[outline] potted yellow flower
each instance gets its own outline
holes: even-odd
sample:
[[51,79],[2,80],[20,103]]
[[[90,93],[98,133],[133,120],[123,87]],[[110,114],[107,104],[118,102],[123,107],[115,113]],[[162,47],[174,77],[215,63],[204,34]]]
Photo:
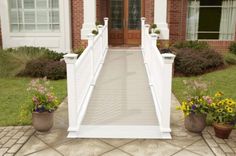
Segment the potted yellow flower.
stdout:
[[52,128],[53,124],[53,116],[54,112],[57,108],[59,103],[58,102],[57,98],[52,91],[52,89],[49,85],[49,81],[46,80],[46,78],[42,79],[36,79],[31,81],[27,90],[32,94],[32,104],[29,106],[28,107],[30,112],[32,112],[32,119],[33,127],[38,131],[43,131],[41,132],[48,131]]
[[236,118],[236,102],[232,99],[228,98],[224,98],[223,93],[219,92],[217,92],[213,98],[213,102],[210,106],[210,112],[213,118],[213,125],[215,133],[216,136],[223,139],[227,139],[229,136],[235,124]]
[[192,80],[188,81],[184,81],[184,84],[188,87],[186,88],[187,94],[187,99],[183,101],[182,100],[181,106],[178,106],[177,108],[178,110],[182,110],[185,116],[184,123],[186,129],[192,132],[199,133],[206,127],[206,118],[209,108],[209,106],[208,105],[212,103],[212,100],[210,96],[206,96],[207,88],[207,84],[203,82],[200,80]]

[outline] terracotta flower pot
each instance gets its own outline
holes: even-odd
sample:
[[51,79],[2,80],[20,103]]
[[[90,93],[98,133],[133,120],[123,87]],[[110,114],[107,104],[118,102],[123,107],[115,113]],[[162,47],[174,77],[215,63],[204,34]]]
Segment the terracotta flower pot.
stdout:
[[54,113],[53,112],[49,113],[51,112],[41,112],[43,113],[36,112],[32,112],[32,120],[33,126],[37,131],[44,132],[48,131],[52,128],[53,124],[53,117]]
[[191,114],[188,116],[186,116],[184,122],[185,128],[191,132],[197,133],[201,133],[204,129],[206,126],[206,115],[202,114]]
[[213,125],[215,133],[215,136],[220,138],[223,139],[228,139],[229,136],[233,128],[233,126],[229,124],[215,123]]

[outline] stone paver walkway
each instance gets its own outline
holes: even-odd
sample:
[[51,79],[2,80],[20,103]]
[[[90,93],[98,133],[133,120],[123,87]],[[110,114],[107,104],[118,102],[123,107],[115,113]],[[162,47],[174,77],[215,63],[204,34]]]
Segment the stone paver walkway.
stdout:
[[5,156],[10,156],[16,154],[16,153],[32,135],[35,131],[31,126],[10,126],[8,127],[0,127],[0,156],[4,155]]
[[66,138],[67,134],[67,129],[68,125],[67,120],[67,104],[66,100],[62,104],[55,114],[55,124],[53,128],[50,132],[46,133],[40,133],[36,132],[28,141],[18,152],[16,155],[21,156],[25,155],[34,156],[106,156],[215,156],[213,155],[222,156],[232,156],[236,155],[236,131],[234,130],[231,135],[230,139],[224,140],[216,138],[212,128],[208,127],[204,130],[203,135],[193,133],[189,132],[184,128],[183,123],[183,116],[181,112],[176,110],[175,108],[179,103],[173,95],[172,100],[171,126],[172,130],[172,140],[156,140],[134,139],[70,139]]

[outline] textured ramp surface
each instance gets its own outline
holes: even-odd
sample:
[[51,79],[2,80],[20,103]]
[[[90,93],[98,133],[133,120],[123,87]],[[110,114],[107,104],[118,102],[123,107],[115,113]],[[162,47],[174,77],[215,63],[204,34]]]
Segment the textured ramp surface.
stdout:
[[148,125],[158,125],[158,121],[155,112],[154,104],[148,82],[148,80],[143,61],[142,55],[140,49],[127,50],[123,49],[110,49],[108,53],[103,67],[98,79],[91,98],[82,125]]

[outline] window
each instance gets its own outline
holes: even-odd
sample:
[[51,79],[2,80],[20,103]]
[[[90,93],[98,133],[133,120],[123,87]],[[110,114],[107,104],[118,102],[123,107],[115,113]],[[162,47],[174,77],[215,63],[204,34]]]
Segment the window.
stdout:
[[236,0],[189,0],[188,10],[187,27],[187,39],[190,40],[206,39],[227,40],[234,40],[235,33],[236,15]]
[[9,8],[10,28],[11,32],[55,32],[59,31],[60,27],[59,16],[59,0],[8,0],[9,4]]

